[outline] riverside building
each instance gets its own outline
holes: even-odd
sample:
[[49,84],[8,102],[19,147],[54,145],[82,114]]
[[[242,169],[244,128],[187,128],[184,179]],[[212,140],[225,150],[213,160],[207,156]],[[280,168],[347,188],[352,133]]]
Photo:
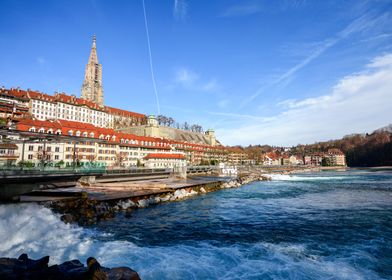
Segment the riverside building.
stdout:
[[[200,133],[159,126],[154,116],[147,117],[146,115],[117,108],[105,106],[102,79],[102,66],[98,61],[96,37],[94,36],[81,90],[81,98],[57,92],[52,95],[29,89],[25,90],[18,88],[0,88],[0,117],[8,123],[13,122],[12,128],[22,132],[28,132],[32,135],[39,134],[39,141],[30,141],[21,137],[17,145],[18,148],[13,159],[17,158],[16,162],[30,162],[34,164],[45,164],[84,165],[93,164],[97,165],[130,167],[145,164],[149,166],[165,166],[182,165],[185,160],[189,164],[203,164],[229,161],[233,163],[237,163],[245,161],[244,155],[228,150],[222,146],[216,138],[213,130],[209,130],[205,133]],[[44,141],[45,137],[53,135],[66,136],[66,140],[57,140],[53,142]]]
[[[18,145],[18,162],[29,162],[35,165],[44,163],[51,165],[61,164],[65,166],[78,165],[85,166],[90,165],[107,166],[130,167],[141,165],[161,167],[172,167],[177,164],[182,167],[184,160],[189,164],[196,165],[201,163],[214,161],[221,162],[227,162],[230,154],[223,146],[212,146],[176,141],[168,139],[143,136],[119,132],[110,128],[103,128],[84,123],[61,120],[48,120],[44,121],[31,119],[22,119],[16,125],[17,131],[30,133],[31,138],[41,138],[37,141],[19,139]],[[45,141],[45,137],[49,138],[53,136],[66,136],[67,140]],[[151,155],[163,154],[168,157],[156,158]],[[173,158],[168,154],[181,155],[180,158]]]

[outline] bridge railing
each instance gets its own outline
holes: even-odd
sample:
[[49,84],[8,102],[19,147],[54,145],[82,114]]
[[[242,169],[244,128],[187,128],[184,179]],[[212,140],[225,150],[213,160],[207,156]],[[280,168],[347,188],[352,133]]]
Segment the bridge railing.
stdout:
[[[170,173],[174,173],[173,168],[151,168],[141,167],[119,168],[97,167],[90,166],[74,167],[61,167],[45,166],[47,167],[40,166],[30,167],[22,166],[24,167],[14,166],[0,166],[0,176],[7,176],[11,175],[15,176],[20,175],[29,175],[62,174],[95,174],[93,175],[102,174],[112,175],[131,174],[137,174]],[[189,173],[210,172],[215,170],[219,170],[217,166],[187,166],[187,172]]]
[[220,169],[217,167],[219,166],[207,165],[205,166],[188,166],[187,169],[187,173],[202,172],[209,172]]
[[130,168],[109,168],[105,170],[105,174],[137,174],[156,173],[171,173],[173,170],[170,168],[154,168],[136,167],[132,167]]
[[81,174],[100,174],[105,172],[105,168],[101,168],[97,167],[93,168],[67,168],[45,167],[46,168],[38,167],[30,168],[24,167],[0,167],[0,175],[4,176],[11,175],[27,175],[31,174],[32,175],[55,174],[76,174],[74,173]]
[[68,174],[87,174],[85,175],[94,174],[94,175],[101,174],[115,175],[126,174],[138,174],[161,173],[170,173],[174,171],[169,168],[146,168],[142,167],[122,168],[93,167],[66,167],[62,168],[54,167],[18,167],[2,166],[0,169],[0,176],[4,176],[31,175]]

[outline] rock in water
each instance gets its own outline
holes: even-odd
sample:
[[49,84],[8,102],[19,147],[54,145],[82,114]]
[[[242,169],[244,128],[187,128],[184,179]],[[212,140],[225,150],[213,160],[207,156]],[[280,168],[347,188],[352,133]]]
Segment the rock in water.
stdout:
[[88,274],[88,279],[95,280],[107,280],[109,279],[108,276],[103,270],[101,266],[95,258],[91,257],[90,256],[87,260]]
[[141,280],[137,272],[127,267],[118,267],[116,268],[110,269],[107,273],[110,280]]
[[120,267],[111,269],[102,267],[96,259],[91,257],[87,259],[87,268],[78,260],[73,260],[65,262],[59,265],[48,266],[49,257],[47,256],[37,260],[33,260],[28,258],[27,254],[22,254],[18,259],[8,258],[0,258],[0,279],[31,280],[95,280],[140,280],[140,278],[136,272],[127,267]]

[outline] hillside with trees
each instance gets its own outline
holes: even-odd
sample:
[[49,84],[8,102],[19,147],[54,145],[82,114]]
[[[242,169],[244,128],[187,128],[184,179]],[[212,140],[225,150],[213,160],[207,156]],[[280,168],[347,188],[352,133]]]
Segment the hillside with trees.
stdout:
[[335,148],[339,149],[345,153],[348,166],[355,167],[392,166],[392,134],[387,130],[380,129],[370,134],[357,134],[344,137],[342,139],[316,143],[309,145],[300,145],[293,147],[291,152],[301,154],[306,154],[329,151],[327,149]]
[[297,145],[286,152],[287,149],[280,147],[276,147],[265,145],[251,145],[246,147],[236,146],[236,148],[248,154],[249,158],[257,161],[266,153],[273,151],[277,154],[289,153],[290,154],[303,156],[322,153],[326,153],[331,149],[340,149],[346,156],[347,165],[351,167],[364,167],[387,166],[392,166],[392,125],[387,126],[379,129],[370,134],[353,134],[338,140],[333,140],[306,145]]

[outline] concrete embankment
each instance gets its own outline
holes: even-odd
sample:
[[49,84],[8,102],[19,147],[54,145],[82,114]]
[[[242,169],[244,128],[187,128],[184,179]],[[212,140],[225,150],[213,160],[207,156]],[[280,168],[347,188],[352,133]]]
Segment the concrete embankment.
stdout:
[[76,197],[69,197],[65,199],[47,201],[45,204],[56,212],[61,213],[61,217],[64,222],[71,223],[75,222],[84,225],[93,224],[100,220],[108,219],[113,217],[119,212],[124,211],[126,216],[131,214],[134,208],[142,208],[161,203],[177,201],[191,197],[223,189],[236,188],[254,181],[265,180],[271,180],[268,177],[255,174],[235,178],[220,180],[180,180],[174,181],[170,184],[164,181],[158,181],[157,183],[149,182],[128,183],[96,184],[92,186],[84,186],[84,192],[82,196]]

